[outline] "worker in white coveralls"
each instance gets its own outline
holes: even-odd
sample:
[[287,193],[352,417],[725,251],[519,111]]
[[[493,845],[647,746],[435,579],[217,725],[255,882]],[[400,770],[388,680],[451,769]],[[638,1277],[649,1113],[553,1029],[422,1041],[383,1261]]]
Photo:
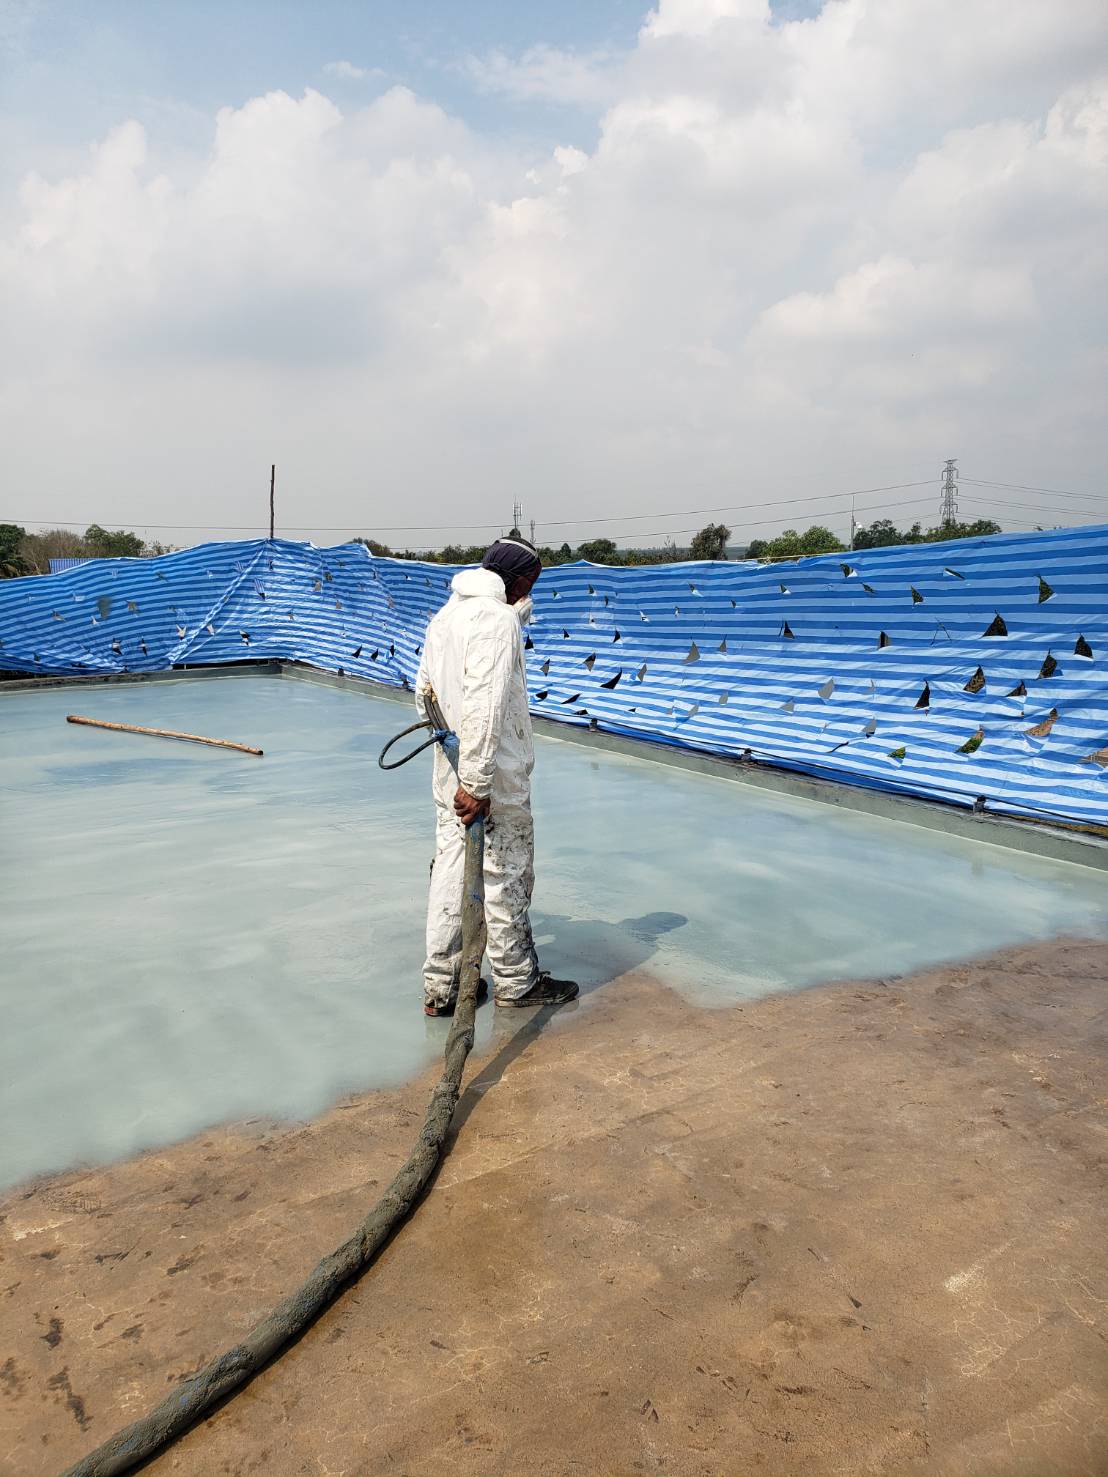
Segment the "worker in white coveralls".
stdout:
[[[424,1011],[431,1017],[454,1012],[461,971],[461,917],[466,827],[480,816],[487,816],[484,855],[486,946],[497,1007],[523,1007],[562,1004],[578,995],[577,983],[553,979],[539,968],[529,915],[534,878],[534,840],[529,779],[535,760],[528,706],[522,627],[531,615],[531,591],[541,571],[540,557],[528,541],[516,536],[500,539],[488,549],[481,568],[467,568],[453,577],[451,597],[428,625],[416,688],[416,701],[425,719],[424,696],[433,690],[449,728],[458,736],[460,750],[457,776],[439,746],[435,747],[433,789],[436,813],[436,852],[431,875],[424,974]],[[479,999],[488,991],[483,981]]]

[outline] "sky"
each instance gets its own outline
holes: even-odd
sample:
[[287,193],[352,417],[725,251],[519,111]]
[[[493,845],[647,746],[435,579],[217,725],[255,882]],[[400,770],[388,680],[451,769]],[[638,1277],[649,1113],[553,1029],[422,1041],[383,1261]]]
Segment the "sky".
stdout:
[[277,533],[327,544],[361,533],[403,548],[481,541],[509,524],[517,500],[543,543],[602,536],[644,545],[723,520],[739,542],[817,521],[847,535],[852,491],[858,521],[936,522],[943,459],[958,458],[961,514],[1018,528],[1108,519],[1108,6],[1086,0],[660,0],[654,9],[633,0],[375,0],[0,0],[0,522],[128,527],[173,544],[267,532],[269,465],[277,463]]

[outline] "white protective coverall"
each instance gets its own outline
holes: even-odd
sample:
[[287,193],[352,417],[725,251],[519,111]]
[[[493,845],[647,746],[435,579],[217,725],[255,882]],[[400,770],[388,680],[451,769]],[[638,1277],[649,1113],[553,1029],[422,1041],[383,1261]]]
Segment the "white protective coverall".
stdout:
[[533,987],[540,976],[529,916],[534,879],[533,823],[530,806],[530,777],[534,762],[533,737],[527,702],[522,626],[516,608],[507,603],[503,579],[490,569],[465,569],[453,577],[451,597],[429,623],[416,684],[416,702],[424,718],[423,695],[432,688],[447,722],[460,741],[458,778],[438,745],[434,752],[433,790],[436,812],[436,852],[431,875],[424,982],[426,1000],[445,1005],[457,996],[461,966],[461,909],[463,885],[465,828],[452,809],[458,783],[477,799],[490,798],[484,853],[486,948],[497,999],[519,998]]

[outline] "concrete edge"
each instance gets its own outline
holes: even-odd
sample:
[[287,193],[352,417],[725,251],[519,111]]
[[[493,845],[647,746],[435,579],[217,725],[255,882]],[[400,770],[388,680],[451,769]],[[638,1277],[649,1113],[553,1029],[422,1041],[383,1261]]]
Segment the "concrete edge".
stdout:
[[[1108,870],[1108,843],[1095,836],[1075,833],[1046,824],[984,813],[978,814],[952,805],[816,777],[779,767],[660,744],[653,741],[570,725],[533,715],[533,722],[544,737],[737,782],[835,807],[1082,867]],[[0,683],[0,701],[6,692],[65,687],[81,688],[179,679],[183,677],[208,679],[246,675],[286,678],[389,699],[412,707],[412,690],[360,677],[318,669],[306,663],[262,660],[242,663],[174,667],[164,672],[104,674],[17,679]]]
[[281,676],[282,662],[275,660],[199,666],[182,664],[163,671],[151,672],[92,673],[61,676],[43,676],[0,680],[0,700],[7,692],[22,692],[47,688],[92,688],[107,685],[120,685],[175,680],[185,676],[211,678],[240,675],[256,675]]
[[[780,767],[661,744],[652,741],[562,723],[532,714],[535,729],[545,737],[593,749],[738,782],[840,808],[1057,861],[1108,871],[1108,841],[1017,818],[974,812],[943,803],[819,778]],[[304,665],[285,663],[280,673],[283,677],[367,693],[413,706],[412,691],[344,674],[330,673]]]

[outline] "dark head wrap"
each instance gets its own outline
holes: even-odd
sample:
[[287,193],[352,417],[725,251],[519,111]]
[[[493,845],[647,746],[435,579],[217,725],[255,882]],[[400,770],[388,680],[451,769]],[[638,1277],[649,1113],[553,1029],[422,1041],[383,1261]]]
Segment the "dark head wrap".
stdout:
[[500,575],[507,591],[518,577],[537,573],[541,566],[541,560],[533,545],[521,537],[505,536],[492,544],[484,556],[483,567]]

